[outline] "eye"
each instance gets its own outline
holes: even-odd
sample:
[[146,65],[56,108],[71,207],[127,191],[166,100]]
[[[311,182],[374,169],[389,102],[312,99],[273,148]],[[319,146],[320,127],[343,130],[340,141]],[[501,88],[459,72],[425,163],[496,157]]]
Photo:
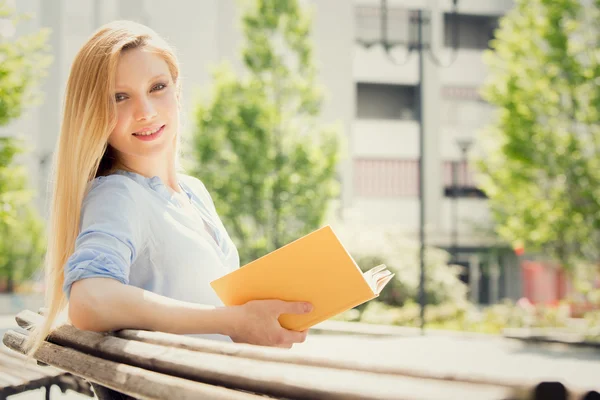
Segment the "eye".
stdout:
[[167,87],[167,85],[163,83],[159,83],[155,85],[154,85],[151,91],[158,91],[162,90]]
[[117,102],[119,102],[124,100],[128,97],[125,94],[121,93],[117,93],[115,96],[116,103]]

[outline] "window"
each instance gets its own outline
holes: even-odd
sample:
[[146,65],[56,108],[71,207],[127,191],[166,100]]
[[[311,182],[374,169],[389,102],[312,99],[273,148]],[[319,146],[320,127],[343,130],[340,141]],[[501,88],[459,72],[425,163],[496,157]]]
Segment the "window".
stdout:
[[[381,9],[379,5],[377,6],[357,6],[355,9],[355,23],[356,41],[365,45],[370,45],[378,43],[382,40],[381,17]],[[407,9],[395,7],[388,7],[387,16],[387,36],[388,42],[392,44],[405,45],[416,42],[416,33],[415,29],[411,29],[410,18],[415,12]]]
[[[458,39],[458,48],[463,49],[470,49],[483,50],[489,48],[489,41],[494,38],[494,32],[498,25],[498,16],[490,16],[459,14],[455,15],[451,13],[444,13],[444,45],[449,48],[453,47],[456,39]],[[458,24],[458,32],[456,30]]]
[[399,120],[416,120],[417,116],[417,94],[415,86],[409,86],[385,84],[361,83],[357,83],[356,110],[356,116],[360,119],[376,119]]

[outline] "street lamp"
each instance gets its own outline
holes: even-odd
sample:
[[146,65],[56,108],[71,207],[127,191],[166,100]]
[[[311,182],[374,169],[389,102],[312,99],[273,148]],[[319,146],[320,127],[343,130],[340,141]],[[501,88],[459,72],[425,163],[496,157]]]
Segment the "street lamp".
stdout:
[[[453,262],[457,263],[458,245],[458,226],[459,222],[458,211],[458,204],[459,182],[458,176],[459,174],[459,161],[453,160],[451,164],[452,170],[452,221],[453,225],[452,234],[452,249],[451,253]],[[463,192],[467,184],[467,153],[473,142],[471,138],[459,138],[456,142],[461,152],[462,157],[460,162],[463,166],[463,171],[460,188]]]
[[468,173],[467,162],[468,164],[467,154],[473,142],[472,138],[461,138],[456,141],[461,151],[461,156],[462,156],[461,160],[463,165],[463,186],[466,185],[468,177]]
[[[431,61],[435,64],[442,67],[449,67],[456,59],[459,45],[458,0],[453,0],[452,13],[453,28],[452,41],[452,55],[447,63],[443,63],[432,51],[430,43],[424,43],[423,24],[430,22],[430,18],[425,17],[425,12],[421,9],[417,10],[416,15],[411,13],[410,23],[412,28],[416,23],[417,35],[416,44],[409,40],[407,53],[404,60],[400,62],[392,55],[391,50],[398,45],[405,45],[405,43],[391,42],[388,36],[388,9],[387,0],[381,0],[380,15],[381,38],[376,42],[383,47],[388,58],[396,65],[401,65],[407,62],[415,49],[419,53],[418,66],[419,98],[418,116],[419,122],[419,197],[420,213],[419,217],[420,267],[419,295],[421,332],[424,333],[426,300],[425,293],[425,249],[426,245],[425,230],[425,190],[424,158],[425,154],[423,116],[424,103],[423,74],[424,55],[427,53]],[[366,47],[375,43],[367,43]]]

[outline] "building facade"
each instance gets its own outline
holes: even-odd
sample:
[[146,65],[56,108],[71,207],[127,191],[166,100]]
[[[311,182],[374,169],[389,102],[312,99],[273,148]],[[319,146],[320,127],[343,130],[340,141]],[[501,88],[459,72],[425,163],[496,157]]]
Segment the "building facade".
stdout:
[[[520,293],[519,272],[514,261],[498,259],[490,263],[491,278],[486,281],[487,289],[481,289],[482,252],[494,246],[494,236],[484,233],[491,230],[491,220],[485,199],[477,189],[473,173],[458,144],[475,139],[478,133],[490,120],[493,109],[480,98],[479,91],[487,72],[482,57],[500,17],[512,7],[512,0],[458,0],[458,16],[452,14],[452,0],[387,0],[388,39],[395,44],[387,53],[381,45],[381,0],[304,0],[313,10],[313,36],[320,83],[326,88],[327,95],[322,114],[323,122],[339,122],[344,133],[347,152],[340,166],[342,189],[338,214],[343,220],[373,228],[394,228],[416,239],[419,228],[419,136],[424,138],[424,164],[425,226],[428,244],[446,248],[455,255],[455,261],[466,266],[465,278],[472,286],[475,301],[495,301],[501,297],[517,297]],[[18,11],[32,13],[33,19],[18,25],[16,36],[48,26],[52,31],[50,42],[54,61],[43,84],[44,102],[11,125],[3,128],[0,134],[22,133],[31,138],[35,148],[30,161],[33,181],[39,185],[39,207],[46,211],[47,183],[51,157],[59,130],[63,94],[70,65],[78,49],[97,27],[114,19],[130,19],[149,25],[174,45],[180,59],[183,79],[183,130],[191,132],[191,116],[196,99],[211,86],[211,67],[227,59],[241,72],[239,53],[242,37],[236,0],[174,0],[169,2],[146,0],[13,0]],[[414,20],[420,8],[428,20],[423,29],[423,41],[429,49],[420,59],[418,51],[407,52],[418,40]],[[422,133],[418,116],[423,118]],[[452,61],[448,67],[438,66]]]

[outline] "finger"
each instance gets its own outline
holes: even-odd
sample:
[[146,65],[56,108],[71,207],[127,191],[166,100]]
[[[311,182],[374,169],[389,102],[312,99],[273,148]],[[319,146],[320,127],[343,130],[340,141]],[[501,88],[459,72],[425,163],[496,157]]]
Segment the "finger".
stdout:
[[285,341],[287,343],[303,343],[306,339],[308,331],[307,330],[299,332],[298,331],[286,330],[286,334]]
[[312,311],[313,307],[310,303],[302,302],[281,302],[281,307],[279,313],[282,314],[304,314],[308,313]]

